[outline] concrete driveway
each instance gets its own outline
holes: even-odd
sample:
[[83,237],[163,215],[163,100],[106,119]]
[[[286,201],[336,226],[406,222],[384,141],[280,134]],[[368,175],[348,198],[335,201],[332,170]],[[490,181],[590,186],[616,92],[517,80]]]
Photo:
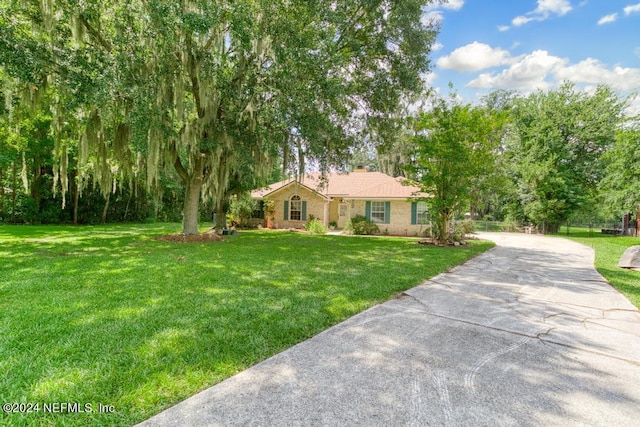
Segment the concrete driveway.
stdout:
[[528,235],[481,233],[481,237],[497,241],[498,247],[405,293],[401,297],[368,310],[165,411],[142,424],[152,426],[184,425],[291,426],[450,426],[541,425],[640,426],[640,312],[610,285],[593,268],[593,250],[564,239]]

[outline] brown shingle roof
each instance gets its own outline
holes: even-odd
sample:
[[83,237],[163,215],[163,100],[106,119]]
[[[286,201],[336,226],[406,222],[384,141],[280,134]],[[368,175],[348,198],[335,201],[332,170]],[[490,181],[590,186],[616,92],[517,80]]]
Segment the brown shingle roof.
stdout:
[[[420,196],[413,193],[419,192],[419,187],[402,185],[403,178],[395,178],[379,172],[353,172],[355,173],[343,174],[332,173],[327,174],[323,183],[320,174],[308,174],[301,178],[300,182],[307,187],[325,196],[332,197],[338,196],[347,198],[370,199],[406,199]],[[251,193],[254,198],[261,199],[295,181],[293,178],[269,185],[266,189],[255,190]]]

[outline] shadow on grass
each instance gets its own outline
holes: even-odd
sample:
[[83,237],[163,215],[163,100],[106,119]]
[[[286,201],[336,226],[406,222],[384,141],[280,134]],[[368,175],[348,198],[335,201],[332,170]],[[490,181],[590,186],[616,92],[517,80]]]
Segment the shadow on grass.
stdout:
[[0,227],[0,242],[6,281],[0,286],[0,310],[9,314],[0,326],[3,338],[0,355],[3,370],[12,374],[0,380],[4,401],[78,401],[114,405],[116,414],[62,414],[12,415],[6,420],[19,426],[25,422],[128,425],[303,340],[352,315],[394,295],[490,246],[482,243],[465,249],[421,247],[405,239],[362,239],[337,236],[310,236],[296,233],[246,232],[220,242],[189,244],[167,243],[154,240],[155,235],[166,233],[172,225],[155,226],[85,227],[52,227],[20,228],[14,234]]
[[[380,425],[631,425],[640,416],[638,355],[631,350],[640,347],[637,316],[590,266],[590,251],[576,245],[575,254],[545,247],[529,248],[499,248],[407,292],[405,296],[354,317],[335,328],[227,381],[224,387],[213,389],[200,399],[171,409],[164,425],[185,422],[197,411],[211,424],[224,424],[230,419],[236,424],[312,424],[319,421],[327,425],[348,425],[372,421]],[[606,317],[620,308],[616,318]],[[159,420],[153,419],[147,425],[156,425]]]

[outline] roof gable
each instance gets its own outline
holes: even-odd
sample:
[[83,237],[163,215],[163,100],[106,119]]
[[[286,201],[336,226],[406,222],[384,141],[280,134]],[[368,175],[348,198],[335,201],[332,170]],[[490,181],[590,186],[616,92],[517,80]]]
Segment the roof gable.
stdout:
[[297,187],[302,189],[313,194],[322,199],[329,200],[330,197],[300,182],[293,180],[283,181],[273,184],[268,187],[264,189],[256,190],[251,193],[252,197],[260,199],[267,197],[272,197],[273,195],[291,188],[293,187]]

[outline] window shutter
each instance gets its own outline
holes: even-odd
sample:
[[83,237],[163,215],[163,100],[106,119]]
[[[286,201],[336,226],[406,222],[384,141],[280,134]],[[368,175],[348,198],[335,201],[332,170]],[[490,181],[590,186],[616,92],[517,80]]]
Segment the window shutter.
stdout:
[[301,219],[304,221],[306,221],[307,217],[307,203],[306,201],[302,201],[301,214]]
[[385,224],[389,224],[390,222],[390,202],[388,201],[386,202],[385,203]]
[[366,202],[365,212],[365,216],[368,221],[372,220],[371,219],[371,202],[369,201]]
[[289,219],[289,202],[290,201],[286,200],[284,202],[284,218],[283,218],[285,221]]
[[413,225],[417,224],[417,202],[412,202],[411,207],[411,224]]

